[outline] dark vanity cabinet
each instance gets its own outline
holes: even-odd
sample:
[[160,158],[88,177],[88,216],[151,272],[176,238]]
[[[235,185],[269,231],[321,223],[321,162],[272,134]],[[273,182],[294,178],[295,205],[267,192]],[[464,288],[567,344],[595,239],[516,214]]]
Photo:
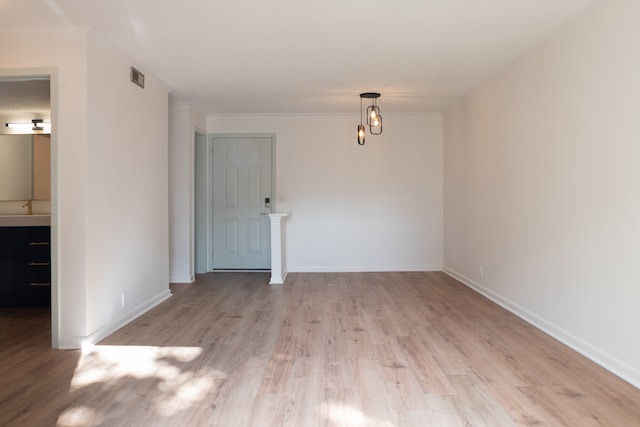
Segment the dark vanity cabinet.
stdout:
[[29,226],[19,227],[0,227],[0,306],[9,307],[50,306],[51,291],[50,226]]

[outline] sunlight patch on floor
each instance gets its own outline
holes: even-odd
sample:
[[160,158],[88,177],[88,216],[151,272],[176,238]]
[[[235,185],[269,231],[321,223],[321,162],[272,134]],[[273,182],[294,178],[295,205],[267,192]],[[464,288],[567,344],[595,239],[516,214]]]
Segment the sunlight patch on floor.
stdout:
[[324,418],[329,421],[329,425],[339,427],[396,427],[391,421],[374,419],[365,415],[362,411],[344,403],[328,401],[321,404],[320,411],[323,417]]
[[[104,411],[104,399],[113,399],[116,406],[118,399],[140,398],[140,405],[149,405],[149,410],[162,417],[170,417],[199,403],[227,377],[225,372],[208,369],[204,371],[199,370],[197,360],[203,354],[203,349],[198,347],[119,346],[113,345],[92,345],[88,344],[83,346],[82,353],[70,385],[70,392],[78,395],[75,404],[65,410],[58,420],[58,425],[63,426],[98,425],[111,415]],[[150,383],[155,391],[139,395],[138,387],[143,385],[147,388]]]
[[83,426],[96,426],[102,423],[102,418],[98,416],[94,410],[85,406],[76,406],[66,409],[58,418],[56,426],[60,427]]
[[104,382],[124,377],[145,378],[153,377],[160,378],[165,382],[175,383],[181,373],[178,364],[192,361],[202,353],[202,349],[198,347],[163,347],[141,346],[102,346],[84,345],[81,358],[71,383],[71,391],[98,382]]

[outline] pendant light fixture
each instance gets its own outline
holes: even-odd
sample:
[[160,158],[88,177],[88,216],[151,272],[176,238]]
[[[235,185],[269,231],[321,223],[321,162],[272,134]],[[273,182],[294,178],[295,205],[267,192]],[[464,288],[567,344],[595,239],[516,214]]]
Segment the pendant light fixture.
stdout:
[[372,135],[380,135],[382,132],[382,117],[380,113],[380,109],[377,104],[377,100],[380,96],[380,93],[372,92],[366,92],[360,94],[361,105],[360,106],[361,120],[358,129],[357,140],[359,145],[365,145],[365,127],[363,123],[363,98],[372,99],[372,104],[367,107],[367,120],[366,122],[369,127],[369,130]]

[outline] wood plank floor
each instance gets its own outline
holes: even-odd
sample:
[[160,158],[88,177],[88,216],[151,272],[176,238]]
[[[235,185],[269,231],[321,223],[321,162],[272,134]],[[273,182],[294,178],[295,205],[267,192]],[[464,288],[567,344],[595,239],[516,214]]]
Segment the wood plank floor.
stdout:
[[261,273],[217,273],[200,276],[192,285],[172,285],[173,297],[95,346],[81,351],[60,351],[49,349],[48,311],[0,309],[0,426],[293,426],[297,427],[318,426],[640,426],[640,391],[442,273],[386,273],[289,274],[285,286],[267,286],[268,275]]

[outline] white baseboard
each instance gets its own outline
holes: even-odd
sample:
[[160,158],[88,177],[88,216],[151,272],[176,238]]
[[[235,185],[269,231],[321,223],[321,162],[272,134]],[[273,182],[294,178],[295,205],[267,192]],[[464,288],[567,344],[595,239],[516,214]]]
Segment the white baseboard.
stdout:
[[636,387],[640,389],[640,370],[622,361],[603,350],[580,338],[509,300],[476,282],[470,278],[457,272],[454,270],[445,266],[442,271],[516,315],[542,331],[553,337],[574,350]]
[[289,273],[333,273],[366,272],[399,272],[442,271],[442,265],[409,265],[407,266],[360,266],[338,267],[299,267],[289,268]]
[[86,336],[59,337],[59,349],[80,349],[85,343],[94,344],[105,338],[114,332],[166,300],[173,295],[168,289],[134,308],[126,313],[115,321],[99,329],[90,335]]
[[191,276],[173,276],[169,278],[169,282],[172,283],[190,283],[194,282],[195,278],[192,274]]
[[286,277],[288,273],[289,272],[284,272],[281,277],[281,281],[279,280],[274,281],[272,276],[269,283],[271,285],[282,285],[286,281]]

